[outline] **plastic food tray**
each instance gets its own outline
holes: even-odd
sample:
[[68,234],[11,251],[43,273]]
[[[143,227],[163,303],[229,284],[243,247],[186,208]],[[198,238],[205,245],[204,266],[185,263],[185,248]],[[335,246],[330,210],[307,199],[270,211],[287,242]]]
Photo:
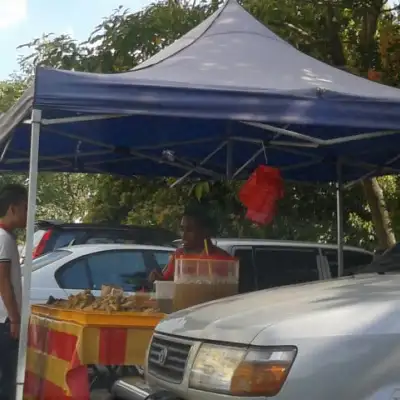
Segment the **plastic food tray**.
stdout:
[[166,315],[161,313],[133,312],[117,312],[109,313],[101,311],[90,311],[63,309],[46,305],[32,305],[31,309],[33,314],[61,321],[66,321],[89,326],[102,326],[125,327],[129,327],[154,328]]

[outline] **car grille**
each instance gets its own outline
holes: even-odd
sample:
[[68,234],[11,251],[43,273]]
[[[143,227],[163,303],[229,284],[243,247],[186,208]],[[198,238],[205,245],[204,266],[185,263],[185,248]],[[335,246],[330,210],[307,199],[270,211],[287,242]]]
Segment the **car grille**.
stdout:
[[191,347],[190,344],[181,342],[176,340],[171,340],[158,337],[154,337],[150,346],[148,358],[148,373],[166,381],[176,383],[180,383],[183,378],[187,361]]

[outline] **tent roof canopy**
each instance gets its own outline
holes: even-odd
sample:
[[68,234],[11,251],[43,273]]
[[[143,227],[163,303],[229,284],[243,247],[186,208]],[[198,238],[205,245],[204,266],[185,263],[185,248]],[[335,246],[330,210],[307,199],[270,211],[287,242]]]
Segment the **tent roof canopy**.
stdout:
[[[287,179],[313,181],[331,181],[337,178],[336,160],[343,162],[343,179],[352,180],[371,174],[395,173],[400,166],[397,148],[400,142],[400,90],[369,81],[332,67],[301,53],[273,33],[249,14],[234,0],[229,0],[218,11],[180,39],[131,71],[118,74],[97,74],[42,68],[37,69],[34,87],[28,90],[11,110],[0,117],[0,139],[7,149],[2,159],[2,170],[28,170],[30,124],[24,123],[32,107],[42,110],[39,170],[101,172],[128,176],[137,174],[178,176],[194,167],[197,173],[213,178],[224,177],[229,159],[229,168],[236,170],[249,161],[236,176],[245,176],[267,157],[269,164],[279,166]],[[201,161],[220,146],[221,150],[199,168]]]

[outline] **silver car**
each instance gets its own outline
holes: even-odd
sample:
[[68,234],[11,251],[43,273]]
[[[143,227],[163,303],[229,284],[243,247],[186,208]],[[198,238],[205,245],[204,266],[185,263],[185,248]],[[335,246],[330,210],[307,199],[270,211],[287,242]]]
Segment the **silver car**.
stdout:
[[[105,244],[91,244],[74,246],[59,249],[39,257],[33,260],[33,265],[30,300],[31,304],[46,303],[50,295],[56,298],[66,298],[71,294],[75,294],[85,289],[91,289],[95,296],[101,295],[99,291],[103,284],[111,284],[119,286],[128,292],[133,292],[148,285],[148,274],[155,269],[161,270],[168,261],[170,255],[175,249],[167,247],[140,245]],[[0,318],[6,317],[6,313],[2,302],[0,302]]]

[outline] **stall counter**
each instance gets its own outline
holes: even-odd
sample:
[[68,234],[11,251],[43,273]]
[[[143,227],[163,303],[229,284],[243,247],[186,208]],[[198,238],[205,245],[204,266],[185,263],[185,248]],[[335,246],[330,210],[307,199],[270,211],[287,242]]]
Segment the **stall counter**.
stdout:
[[[152,336],[154,325],[152,329],[148,327],[123,327],[83,325],[75,322],[57,320],[47,316],[32,314],[29,329],[27,357],[26,374],[24,390],[24,399],[29,400],[72,399],[89,400],[88,365],[143,365],[147,348]],[[163,315],[159,313],[159,320]]]

